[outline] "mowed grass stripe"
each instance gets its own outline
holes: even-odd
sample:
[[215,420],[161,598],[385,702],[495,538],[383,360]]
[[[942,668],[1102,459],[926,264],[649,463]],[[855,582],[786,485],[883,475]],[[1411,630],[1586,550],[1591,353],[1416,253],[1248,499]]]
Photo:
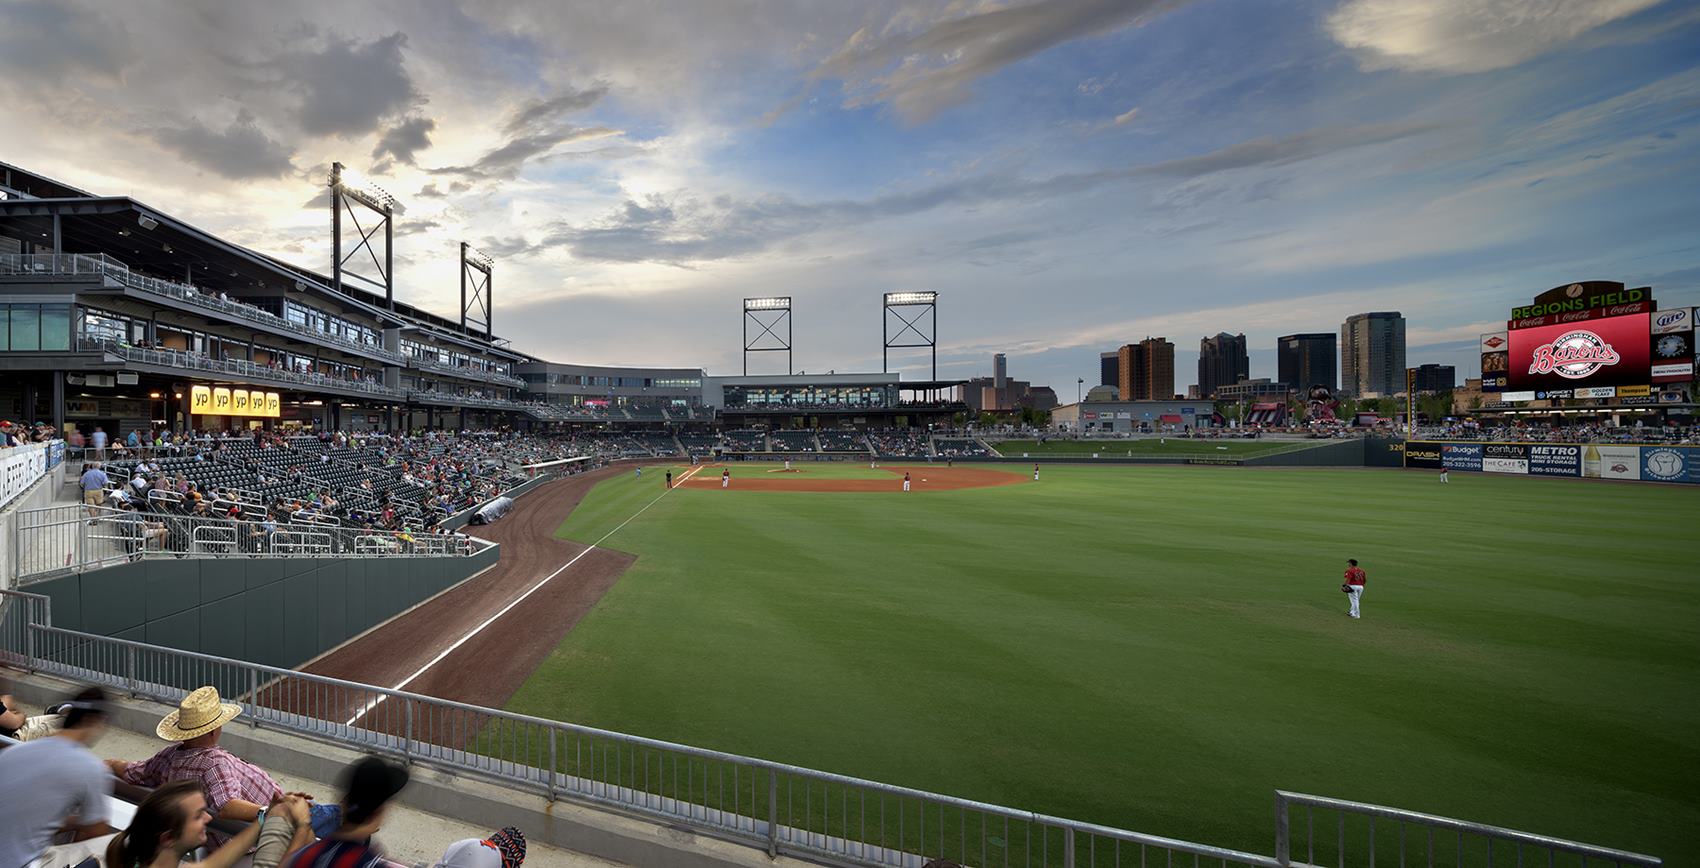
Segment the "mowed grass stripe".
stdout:
[[[603,544],[639,555],[633,567],[514,697],[512,709],[1178,837],[1265,852],[1271,848],[1270,791],[1281,787],[1390,804],[1658,853],[1677,865],[1699,857],[1700,804],[1691,795],[1700,752],[1700,602],[1691,550],[1700,490],[1457,474],[1444,488],[1428,473],[1352,470],[1056,467],[1038,485],[905,495],[678,490]],[[656,470],[599,484],[560,532],[575,540],[595,540],[655,496],[662,482]],[[1347,620],[1338,578],[1346,556],[1359,556],[1371,575],[1363,622]]]

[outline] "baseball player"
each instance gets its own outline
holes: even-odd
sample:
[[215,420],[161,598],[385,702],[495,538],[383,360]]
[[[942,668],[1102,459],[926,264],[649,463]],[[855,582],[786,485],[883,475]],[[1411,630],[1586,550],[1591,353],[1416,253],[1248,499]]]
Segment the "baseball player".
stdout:
[[902,483],[902,489],[905,493],[911,491],[911,476],[909,472],[905,472]]
[[1367,573],[1358,566],[1356,559],[1348,559],[1348,567],[1344,574],[1344,582],[1341,589],[1349,594],[1350,602],[1349,617],[1356,619],[1360,618],[1360,599],[1365,587]]
[[1033,481],[1039,481],[1040,475],[1040,466],[1036,463],[1033,470]]
[[640,465],[635,468],[635,478],[639,479],[641,478],[642,468]]
[[791,459],[787,458],[784,463],[784,470],[788,472],[792,470],[791,463]]
[[731,477],[729,468],[725,468],[723,472],[721,481],[723,490],[729,488],[730,481]]
[[673,487],[671,470],[666,472],[665,481],[665,487],[669,489]]
[[1443,465],[1440,470],[1439,479],[1442,484],[1448,484],[1448,469]]

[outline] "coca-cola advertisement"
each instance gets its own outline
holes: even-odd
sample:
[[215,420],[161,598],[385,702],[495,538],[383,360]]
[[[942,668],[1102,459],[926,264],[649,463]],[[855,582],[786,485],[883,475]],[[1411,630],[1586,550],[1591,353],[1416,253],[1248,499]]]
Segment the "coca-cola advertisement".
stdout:
[[1562,389],[1583,387],[1645,384],[1650,382],[1649,335],[1649,313],[1636,314],[1510,330],[1509,373],[1510,390]]

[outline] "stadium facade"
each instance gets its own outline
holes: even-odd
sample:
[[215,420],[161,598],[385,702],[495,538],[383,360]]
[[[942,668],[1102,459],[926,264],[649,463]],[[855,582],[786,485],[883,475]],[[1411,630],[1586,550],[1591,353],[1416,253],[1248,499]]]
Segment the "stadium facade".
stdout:
[[[396,299],[392,284],[380,292],[362,288],[340,266],[330,275],[302,268],[208,232],[175,214],[129,197],[97,195],[16,166],[0,163],[0,367],[0,416],[51,423],[58,432],[103,430],[111,438],[155,428],[225,431],[284,427],[350,430],[396,430],[493,427],[682,426],[733,414],[743,423],[784,427],[926,425],[966,410],[960,382],[902,383],[898,375],[798,376],[711,379],[702,368],[560,364],[516,351],[490,331],[488,307],[483,323],[446,317]],[[740,400],[726,401],[726,386],[731,379]]]

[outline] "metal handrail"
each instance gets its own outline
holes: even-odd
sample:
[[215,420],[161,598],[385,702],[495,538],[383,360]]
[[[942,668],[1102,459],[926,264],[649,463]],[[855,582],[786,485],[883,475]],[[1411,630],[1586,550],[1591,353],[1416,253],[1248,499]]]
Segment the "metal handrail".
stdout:
[[[1640,868],[1657,868],[1664,863],[1658,857],[1437,815],[1379,805],[1281,790],[1277,790],[1275,796],[1277,827],[1276,859],[1279,865],[1299,864],[1290,862],[1291,840],[1288,810],[1295,805],[1338,811],[1343,815],[1354,814],[1371,818],[1370,857],[1373,865],[1374,844],[1373,817],[1491,839],[1557,852],[1581,856],[1584,860],[1597,859]],[[1492,864],[1491,852],[1488,864]]]
[[355,380],[343,380],[316,373],[302,373],[283,368],[269,368],[246,360],[214,359],[205,355],[164,348],[142,348],[117,340],[92,336],[85,333],[78,335],[79,349],[98,350],[115,354],[129,361],[179,368],[185,368],[225,374],[246,379],[270,379],[330,389],[339,389],[404,400],[408,394],[403,390]]
[[[101,274],[113,277],[126,286],[229,314],[271,328],[349,348],[366,355],[400,365],[406,358],[402,353],[381,346],[352,340],[296,323],[265,310],[203,292],[190,285],[137,274],[126,265],[104,254],[10,254],[0,258],[0,274]],[[36,261],[49,261],[48,269],[33,269],[12,261],[26,258]]]
[[514,376],[497,372],[448,364],[418,356],[406,356],[406,366],[420,370],[441,373],[468,379],[500,383],[516,388],[522,388],[527,384],[524,380]]

